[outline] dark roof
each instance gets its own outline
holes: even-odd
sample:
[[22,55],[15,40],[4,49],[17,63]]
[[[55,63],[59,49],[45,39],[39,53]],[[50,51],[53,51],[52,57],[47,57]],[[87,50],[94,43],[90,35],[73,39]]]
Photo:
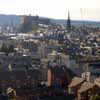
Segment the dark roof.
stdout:
[[39,80],[40,75],[38,74],[40,73],[39,70],[29,70],[28,72],[24,70],[15,70],[11,72],[6,70],[1,72],[0,73],[0,80],[12,80],[10,79],[17,80],[26,80],[28,75],[29,76],[30,76],[31,79],[35,80]]
[[53,73],[54,71],[54,75],[55,79],[61,79],[65,78],[70,82],[73,77],[75,76],[74,72],[70,70],[70,69],[65,66],[59,66],[61,67],[57,66],[53,68],[52,69]]

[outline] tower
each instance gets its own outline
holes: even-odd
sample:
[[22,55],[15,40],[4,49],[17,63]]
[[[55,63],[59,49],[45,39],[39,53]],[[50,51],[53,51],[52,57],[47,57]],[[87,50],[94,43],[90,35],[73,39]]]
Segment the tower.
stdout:
[[67,24],[67,29],[69,33],[71,29],[71,24],[70,17],[70,13],[68,11],[68,15]]
[[48,69],[47,76],[47,82],[49,87],[52,85],[53,81],[53,74],[51,69]]
[[87,62],[84,67],[85,68],[83,73],[82,74],[82,78],[89,82],[91,78],[91,73],[89,69],[89,64]]

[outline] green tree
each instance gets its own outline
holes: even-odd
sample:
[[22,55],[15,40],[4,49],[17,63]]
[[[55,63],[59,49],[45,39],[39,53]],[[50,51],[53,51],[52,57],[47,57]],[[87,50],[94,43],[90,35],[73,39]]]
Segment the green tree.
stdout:
[[2,44],[1,49],[0,51],[3,52],[7,52],[8,50],[8,48],[6,44]]
[[8,53],[10,53],[14,52],[14,47],[15,46],[11,45],[9,46],[8,47]]
[[12,52],[14,52],[14,46],[13,45],[9,45],[9,46],[5,44],[2,44],[1,51],[0,49],[1,52],[5,52],[7,55]]
[[90,100],[100,100],[100,96],[98,95],[94,96],[92,96],[91,95]]

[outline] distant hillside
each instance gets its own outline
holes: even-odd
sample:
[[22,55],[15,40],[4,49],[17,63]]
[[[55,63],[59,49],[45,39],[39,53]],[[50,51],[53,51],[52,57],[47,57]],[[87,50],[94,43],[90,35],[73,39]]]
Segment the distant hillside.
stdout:
[[[16,15],[7,15],[1,14],[0,17],[0,25],[11,25],[12,23],[16,26],[19,27],[20,23],[20,17]],[[100,22],[86,21],[84,21],[84,24],[90,26],[95,26],[100,27]],[[67,21],[68,20],[63,20],[59,19],[61,20],[51,19],[49,20],[53,23],[66,25]],[[79,26],[83,25],[83,21],[72,20],[71,23],[72,25]],[[43,18],[43,17],[39,17],[42,18]],[[45,19],[46,18],[44,18],[44,19]]]
[[19,23],[20,19],[19,21],[19,16],[15,15],[5,15],[1,14],[0,17],[0,25],[12,25],[12,24],[18,27],[19,27]]
[[[93,26],[97,27],[100,27],[100,22],[90,21],[84,21],[84,22],[80,20],[71,20],[71,24],[77,26],[82,26],[84,24],[88,26],[90,26],[95,27]],[[53,23],[66,25],[67,24],[67,20],[61,20],[51,19],[52,24]]]

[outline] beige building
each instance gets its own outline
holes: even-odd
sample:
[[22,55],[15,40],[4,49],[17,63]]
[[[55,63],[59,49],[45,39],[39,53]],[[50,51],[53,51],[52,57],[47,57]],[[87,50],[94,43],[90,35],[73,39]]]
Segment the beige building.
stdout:
[[48,54],[48,56],[47,57],[49,61],[53,64],[60,65],[64,65],[68,67],[70,67],[70,61],[69,63],[70,59],[69,61],[69,55],[66,55],[62,53],[58,53],[57,51],[53,51],[52,53]]
[[91,79],[90,80],[91,73],[89,72],[85,72],[83,73],[82,74],[82,78],[88,81],[88,83]]
[[97,88],[95,84],[90,82],[85,81],[87,82],[82,83],[79,90],[78,91],[78,99],[76,100],[89,100],[90,96],[95,93],[92,92],[96,92],[95,91]]
[[95,80],[95,84],[100,87],[100,77],[96,79]]
[[86,79],[78,77],[74,77],[69,85],[69,93],[74,95],[76,99],[77,100],[89,100],[90,96],[93,95],[100,94],[100,78],[98,78],[93,82],[87,81]]
[[47,48],[46,50],[47,45],[45,43],[41,43],[41,45],[38,49],[38,52],[41,58],[46,58],[47,54]]

